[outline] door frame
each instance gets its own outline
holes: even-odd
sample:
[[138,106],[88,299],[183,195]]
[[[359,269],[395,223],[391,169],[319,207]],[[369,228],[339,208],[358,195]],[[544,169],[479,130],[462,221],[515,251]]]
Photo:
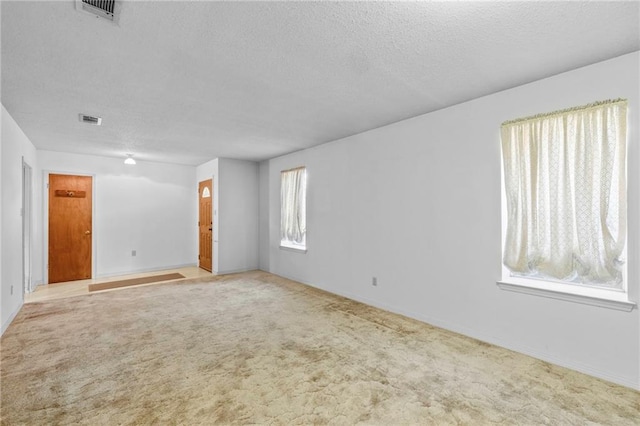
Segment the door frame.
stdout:
[[22,221],[22,293],[23,295],[34,291],[33,270],[33,169],[29,163],[27,163],[23,156],[22,161],[22,207],[21,211]]
[[97,260],[96,262],[97,246],[96,217],[96,174],[81,173],[66,171],[43,170],[43,249],[43,283],[47,285],[49,284],[48,264],[49,254],[49,174],[81,176],[92,177],[92,232],[91,236],[92,240],[91,273],[91,279],[96,278],[96,274]]
[[197,209],[198,233],[197,237],[198,241],[198,252],[197,267],[206,271],[206,269],[200,267],[200,224],[199,226],[200,218],[200,184],[207,181],[211,180],[211,226],[212,230],[211,235],[211,268],[210,273],[215,274],[214,270],[215,260],[214,241],[214,237],[216,230],[214,223],[216,214],[215,213],[214,183],[214,177],[212,176],[202,180],[198,180],[197,185],[197,191],[198,195],[197,200]]

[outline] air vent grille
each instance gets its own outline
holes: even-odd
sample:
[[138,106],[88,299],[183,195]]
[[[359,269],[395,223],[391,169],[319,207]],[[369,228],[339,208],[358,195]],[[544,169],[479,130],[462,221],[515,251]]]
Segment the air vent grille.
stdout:
[[81,10],[112,21],[115,21],[116,5],[116,0],[76,0],[76,9]]
[[106,13],[110,13],[112,16],[114,12],[114,8],[115,0],[82,0],[85,4],[89,5],[95,8],[97,8],[105,12]]
[[101,117],[87,115],[83,114],[79,114],[80,121],[84,123],[95,125],[101,125],[101,121],[102,121]]

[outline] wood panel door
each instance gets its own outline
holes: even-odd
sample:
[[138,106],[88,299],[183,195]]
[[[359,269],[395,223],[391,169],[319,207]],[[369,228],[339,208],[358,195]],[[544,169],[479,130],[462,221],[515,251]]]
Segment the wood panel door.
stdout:
[[48,279],[49,283],[54,283],[91,278],[92,258],[92,177],[54,174],[49,174],[49,200]]
[[198,224],[199,228],[199,267],[208,271],[212,272],[212,262],[213,256],[212,235],[213,231],[212,220],[213,193],[212,188],[212,179],[200,182],[198,190],[199,198],[199,220]]

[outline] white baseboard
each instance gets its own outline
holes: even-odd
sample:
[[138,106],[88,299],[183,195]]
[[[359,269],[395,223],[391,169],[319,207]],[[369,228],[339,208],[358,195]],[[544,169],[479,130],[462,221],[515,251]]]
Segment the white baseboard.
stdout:
[[16,309],[9,317],[6,322],[2,324],[2,328],[0,334],[0,336],[2,336],[8,327],[10,325],[17,315],[22,307],[24,303],[22,301]]
[[27,294],[31,293],[35,292],[35,291],[39,286],[44,285],[43,281],[41,280],[39,280],[34,282],[34,290],[32,291],[26,291]]
[[519,353],[585,374],[640,391],[640,377],[635,379],[611,374],[589,365],[559,357],[551,353],[510,341],[505,341],[483,332],[446,321],[414,312],[383,302],[361,297],[347,292],[343,292],[327,289],[294,277],[279,275],[288,279],[353,300],[378,308],[414,319],[425,323],[434,326]]
[[379,304],[362,301],[365,303],[418,320],[419,321],[475,339],[519,353],[559,366],[608,381],[614,383],[640,391],[640,383],[629,378],[611,374],[603,371],[592,366],[569,359],[557,357],[555,354],[537,349],[517,342],[507,341],[482,332],[478,330],[465,327],[435,318],[426,316],[394,307],[383,303]]
[[257,268],[243,268],[239,269],[231,270],[217,271],[213,270],[213,274],[218,275],[225,275],[237,273],[247,272],[251,271],[258,270]]

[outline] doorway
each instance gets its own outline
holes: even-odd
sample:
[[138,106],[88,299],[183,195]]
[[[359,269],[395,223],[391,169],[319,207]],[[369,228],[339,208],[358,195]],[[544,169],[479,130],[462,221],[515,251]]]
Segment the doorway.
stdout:
[[199,267],[210,272],[212,271],[213,248],[212,241],[213,228],[212,215],[213,196],[212,185],[212,178],[199,183],[198,193],[199,203],[199,219],[198,223],[199,231]]
[[49,174],[48,262],[48,283],[54,283],[86,279],[91,279],[92,272],[92,177],[71,175]]
[[32,186],[32,168],[23,159],[22,170],[22,243],[23,263],[22,267],[23,287],[23,294],[34,292],[32,276]]

